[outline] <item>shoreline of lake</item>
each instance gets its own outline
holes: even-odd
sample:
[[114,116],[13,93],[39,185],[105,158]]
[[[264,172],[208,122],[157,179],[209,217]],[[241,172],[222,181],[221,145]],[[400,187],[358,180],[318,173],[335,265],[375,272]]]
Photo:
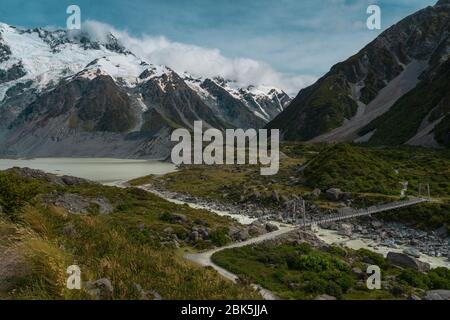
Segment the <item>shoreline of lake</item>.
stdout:
[[0,159],[0,170],[6,170],[15,167],[25,168],[26,167],[58,175],[67,175],[81,178],[107,185],[116,185],[133,179],[152,174],[157,175],[163,175],[177,170],[176,165],[158,160],[132,159],[102,158],[64,158],[44,158],[22,159]]

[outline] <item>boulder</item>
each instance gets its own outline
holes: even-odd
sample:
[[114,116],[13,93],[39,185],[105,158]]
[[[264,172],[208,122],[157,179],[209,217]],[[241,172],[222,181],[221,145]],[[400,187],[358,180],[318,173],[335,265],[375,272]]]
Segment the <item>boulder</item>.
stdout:
[[282,204],[286,207],[288,207],[291,201],[290,200],[286,195],[282,195],[280,200]]
[[248,227],[248,233],[252,236],[254,237],[259,236],[266,233],[267,230],[266,230],[265,226],[259,223],[255,222]]
[[249,239],[250,237],[249,232],[245,229],[240,231],[239,231],[236,236],[237,240],[240,241],[244,241]]
[[256,191],[253,191],[253,192],[250,197],[251,200],[254,201],[259,201],[261,199],[261,195],[260,192]]
[[172,214],[171,218],[171,222],[174,223],[179,223],[183,224],[188,222],[188,220],[186,216],[182,214]]
[[87,293],[97,300],[107,300],[112,299],[114,291],[114,289],[112,285],[110,280],[105,278],[104,278],[94,281],[89,281],[84,284],[84,288]]
[[430,290],[432,291],[427,291],[425,296],[424,300],[450,300],[450,290]]
[[359,268],[353,268],[352,271],[357,277],[362,279],[365,278],[366,274]]
[[349,201],[351,198],[351,193],[349,192],[342,192],[340,196],[340,200],[345,201]]
[[340,189],[336,188],[331,188],[326,191],[326,195],[327,199],[331,200],[332,201],[339,201],[341,198],[343,193]]
[[339,234],[345,236],[351,236],[353,231],[353,226],[349,224],[342,224],[339,226],[338,233]]
[[297,289],[301,286],[297,283],[292,282],[288,284],[288,287],[292,290],[299,290]]
[[192,231],[190,235],[189,234],[189,238],[193,241],[198,241],[200,239],[200,235],[198,231]]
[[427,263],[422,262],[418,260],[403,253],[389,252],[387,256],[388,261],[392,264],[399,267],[405,267],[414,269],[421,272],[426,272],[430,270],[430,265]]
[[313,190],[311,194],[311,199],[316,200],[320,197],[321,193],[321,190],[317,188]]
[[375,229],[381,228],[383,225],[383,223],[379,221],[375,221],[377,220],[371,222],[371,226]]
[[269,232],[273,232],[279,230],[279,228],[275,225],[271,223],[267,223],[265,226],[266,231]]
[[75,238],[77,235],[78,234],[75,227],[73,223],[70,222],[64,226],[61,231],[63,235],[64,235],[70,238]]
[[235,226],[230,226],[229,229],[228,234],[230,238],[235,239],[236,239],[236,235],[240,232],[240,229]]
[[320,295],[315,298],[315,300],[323,300],[321,301],[328,300],[337,300],[336,297],[325,294],[321,295]]
[[209,229],[204,227],[202,227],[197,230],[201,238],[205,239],[209,237]]
[[112,213],[114,209],[109,200],[102,198],[92,198],[84,197],[80,195],[71,193],[65,193],[57,196],[53,203],[56,206],[65,208],[70,214],[87,214],[92,205],[98,206],[100,214],[107,214]]
[[89,183],[92,183],[84,179],[65,175],[60,178],[63,183],[69,186],[77,185]]
[[165,233],[172,234],[174,233],[174,229],[170,227],[168,227],[164,229],[163,232]]
[[280,201],[280,197],[278,191],[274,190],[273,192],[272,190],[272,197],[271,195],[272,201],[273,201],[277,203],[281,202]]
[[403,254],[404,253],[415,258],[420,258],[421,254],[420,253],[417,249],[410,247],[411,248],[407,248],[403,250]]
[[162,299],[161,295],[157,292],[153,290],[145,290],[138,284],[134,284],[136,291],[139,293],[141,301],[142,300],[162,300]]
[[114,209],[109,200],[102,198],[96,198],[98,199],[93,199],[89,202],[91,202],[91,204],[96,204],[99,208],[100,215],[101,214],[109,214],[113,212],[114,210]]
[[207,226],[208,224],[207,222],[201,219],[198,218],[194,220],[194,224],[203,226]]
[[18,251],[13,249],[4,247],[0,245],[0,292],[5,292],[9,291],[13,289],[18,285],[23,278],[29,275],[32,271],[27,262]]
[[442,226],[434,231],[434,233],[438,236],[443,238],[447,237],[447,233],[448,229],[447,230],[447,225],[442,225]]

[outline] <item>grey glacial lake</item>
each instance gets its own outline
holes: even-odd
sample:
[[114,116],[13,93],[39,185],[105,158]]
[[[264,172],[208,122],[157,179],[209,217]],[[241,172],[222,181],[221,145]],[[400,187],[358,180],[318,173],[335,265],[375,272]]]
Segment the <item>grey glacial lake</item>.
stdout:
[[61,175],[68,175],[88,179],[100,183],[108,185],[116,185],[132,179],[152,174],[157,175],[161,175],[176,171],[176,166],[170,163],[153,160],[112,159],[110,158],[37,158],[35,159],[0,159],[0,170],[5,170],[14,167],[27,167],[33,169],[38,169],[50,173]]

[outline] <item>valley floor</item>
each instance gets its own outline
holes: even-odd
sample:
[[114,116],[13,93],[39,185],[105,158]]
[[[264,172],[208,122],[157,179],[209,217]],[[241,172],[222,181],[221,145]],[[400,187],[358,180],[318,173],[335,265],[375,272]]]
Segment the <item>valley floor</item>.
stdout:
[[[280,174],[273,177],[261,177],[257,166],[203,166],[181,167],[178,171],[162,175],[153,175],[132,180],[126,187],[107,187],[78,178],[52,175],[29,169],[12,169],[0,172],[0,242],[2,263],[0,267],[0,299],[255,299],[268,298],[295,299],[335,298],[340,299],[389,299],[424,298],[433,290],[441,289],[450,290],[450,270],[436,261],[445,261],[448,252],[449,200],[450,180],[448,171],[450,159],[447,153],[420,149],[384,149],[346,145],[327,146],[285,145]],[[347,207],[361,207],[400,200],[400,193],[417,196],[416,185],[427,178],[431,186],[435,202],[379,215],[380,221],[369,218],[329,225],[315,233],[294,230],[301,217],[289,207],[297,201],[306,200],[307,214],[312,217],[324,216]],[[404,254],[400,262],[382,254],[383,250],[399,252],[411,245],[430,256],[431,271],[410,255]],[[367,265],[378,264],[383,270],[383,288],[379,291],[369,291],[365,285]],[[66,288],[67,267],[74,264],[81,266],[84,289],[75,292]],[[327,188],[340,188],[345,198],[333,199]],[[364,242],[364,248],[352,246],[359,239]],[[409,181],[409,189],[404,189],[403,181]],[[427,168],[422,162],[432,163]]]
[[[255,168],[218,166],[213,168],[205,166],[184,167],[178,172],[161,177],[146,177],[132,181],[131,184],[147,184],[147,188],[156,189],[159,194],[204,207],[219,208],[222,214],[228,211],[239,217],[249,217],[253,220],[271,221],[275,220],[286,223],[298,223],[300,219],[279,212],[286,212],[290,201],[295,201],[295,197],[307,199],[309,214],[322,215],[346,206],[360,207],[400,200],[400,193],[418,195],[413,186],[426,176],[428,180],[438,178],[440,168],[450,164],[448,153],[406,148],[397,152],[391,149],[383,150],[348,146],[343,148],[339,147],[285,146],[288,156],[284,159],[280,175],[267,179],[258,176]],[[402,252],[410,247],[420,247],[422,252],[420,260],[430,263],[431,267],[445,273],[450,264],[448,257],[448,239],[445,235],[450,220],[448,208],[448,181],[440,180],[438,193],[434,203],[421,205],[415,208],[400,209],[393,213],[380,214],[381,220],[366,219],[351,221],[350,227],[356,228],[354,235],[342,235],[341,224],[332,224],[316,233],[315,237],[324,240],[323,245],[345,247],[347,251],[378,253],[377,257],[395,269],[386,258],[387,252]],[[245,251],[247,246],[238,245],[231,248],[226,247],[188,256],[202,265],[214,266],[221,274],[234,279],[237,274],[241,280],[253,274],[250,281],[266,288],[273,289],[250,270],[242,271],[235,264],[239,264],[240,258],[234,258],[241,248]],[[304,171],[311,170],[318,171],[329,164],[316,161],[324,153],[330,153],[331,148],[335,158],[343,155],[345,181],[339,176],[341,167],[340,163],[333,164],[335,173],[329,186],[339,187],[341,182],[352,191],[351,201],[347,203],[332,201],[325,195],[313,196],[315,186],[328,181],[309,182],[311,173]],[[392,275],[392,286],[404,286],[400,294],[393,294],[388,290],[385,296],[360,292],[356,293],[350,288],[348,295],[339,294],[339,298],[405,298],[414,293],[412,282],[401,280],[402,276]],[[358,185],[359,181],[370,181],[379,178],[376,170],[371,171],[372,161],[381,160],[379,164],[373,164],[387,172],[391,166],[392,174],[382,177],[378,186],[371,192],[366,191],[370,186]],[[414,154],[415,161],[419,162],[433,159],[433,166],[428,168],[427,172],[421,171],[417,162],[412,167],[408,158]],[[402,176],[416,181],[409,183],[410,189],[401,187]],[[248,247],[254,250],[269,243],[255,244],[249,239]],[[214,259],[217,256],[225,256],[230,253],[230,263]],[[418,296],[425,296],[425,286],[416,287]],[[288,289],[295,296],[303,290]],[[441,235],[431,231],[440,226]],[[360,157],[366,153],[374,153],[366,159]],[[378,231],[370,229],[372,224],[377,224]],[[315,298],[310,295],[296,296],[300,298]],[[395,221],[406,223],[409,227],[396,223],[388,222]],[[359,163],[352,164],[355,157],[360,159]],[[271,266],[276,269],[283,268],[277,264]],[[417,232],[421,240],[414,241]],[[242,263],[252,263],[244,257]],[[412,228],[419,228],[427,231],[418,231]],[[254,241],[259,243],[265,236]],[[275,290],[274,295],[280,295],[279,291]],[[444,169],[444,177],[449,174]],[[188,188],[195,184],[197,188]],[[444,283],[443,288],[450,289]],[[328,173],[332,170],[322,170]],[[438,185],[432,183],[432,188]],[[378,159],[372,159],[376,155]]]

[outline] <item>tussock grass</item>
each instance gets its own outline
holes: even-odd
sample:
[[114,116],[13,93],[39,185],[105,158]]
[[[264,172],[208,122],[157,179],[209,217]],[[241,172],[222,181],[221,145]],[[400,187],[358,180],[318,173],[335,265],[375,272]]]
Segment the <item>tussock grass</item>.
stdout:
[[[171,239],[165,230],[170,227],[178,236],[181,245],[188,250],[194,250],[196,246],[212,247],[214,243],[195,243],[188,238],[188,232],[199,221],[209,227],[212,232],[235,223],[230,219],[213,215],[207,212],[173,204],[138,189],[124,189],[94,185],[80,185],[68,187],[54,187],[39,181],[29,182],[43,184],[45,192],[37,192],[34,197],[23,198],[14,209],[14,216],[8,211],[0,215],[0,245],[19,253],[26,266],[26,273],[17,275],[14,288],[5,292],[0,292],[0,297],[7,299],[93,299],[86,291],[68,290],[65,285],[69,275],[65,272],[70,265],[79,265],[83,282],[105,278],[110,280],[114,288],[113,299],[140,299],[141,295],[136,288],[136,283],[145,290],[155,290],[165,299],[261,299],[260,295],[253,289],[248,286],[234,284],[224,279],[214,271],[196,266],[184,260],[180,253],[184,250],[163,244]],[[85,214],[70,214],[63,208],[54,206],[48,199],[48,192],[54,191],[75,193],[87,197],[101,197],[107,199],[115,209],[112,213],[103,215],[96,212]],[[164,213],[185,215],[187,223],[180,224],[160,219]],[[6,187],[10,193],[14,193],[14,188]]]

